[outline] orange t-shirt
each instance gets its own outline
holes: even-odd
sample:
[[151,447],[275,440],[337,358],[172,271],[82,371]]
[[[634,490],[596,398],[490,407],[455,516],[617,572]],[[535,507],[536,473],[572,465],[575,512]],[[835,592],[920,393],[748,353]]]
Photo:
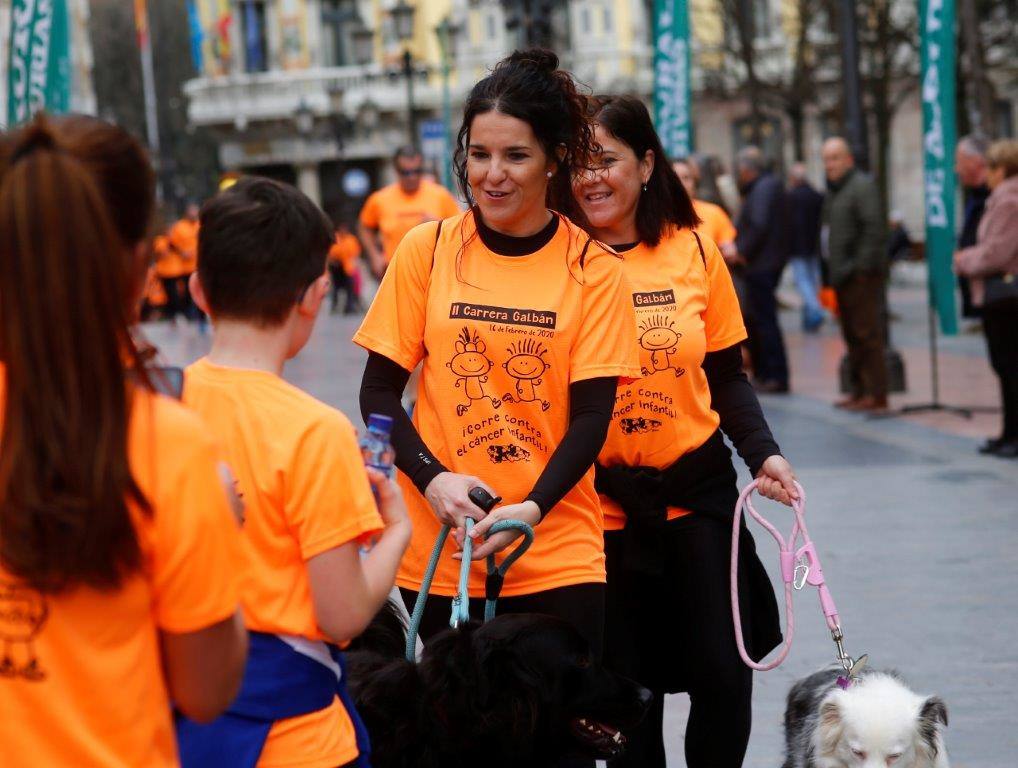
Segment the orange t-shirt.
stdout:
[[[638,377],[638,358],[630,340],[635,336],[634,317],[620,259],[562,216],[552,241],[535,253],[521,257],[500,256],[487,249],[477,235],[472,211],[444,221],[436,247],[434,224],[419,226],[404,238],[354,341],[411,371],[423,360],[414,423],[428,447],[449,471],[480,476],[509,504],[524,501],[565,433],[568,420],[568,387],[572,382],[601,377]],[[602,518],[590,470],[537,527],[533,546],[508,573],[503,595],[529,594],[572,584],[605,581]],[[440,526],[429,504],[404,474],[399,476],[413,523],[413,537],[396,579],[401,586],[417,590]],[[456,592],[459,564],[450,557],[455,548],[450,540],[435,575],[431,592],[448,596]],[[470,595],[484,595],[484,562],[475,562],[470,577]]]
[[694,211],[701,220],[701,224],[697,228],[698,233],[705,236],[719,245],[726,245],[735,241],[737,232],[730,218],[723,208],[716,204],[701,200],[693,200]]
[[195,271],[197,263],[199,222],[181,219],[172,226],[168,235],[168,243],[170,247],[180,261],[180,275],[187,275]]
[[[367,478],[353,426],[342,413],[324,404],[270,372],[217,366],[204,357],[186,369],[183,401],[202,416],[220,443],[246,508],[242,537],[249,564],[240,591],[246,627],[254,631],[302,636],[314,640],[327,639],[318,627],[305,562],[314,556],[352,541],[361,540],[383,528]],[[278,722],[272,727],[258,763],[262,768],[290,766],[338,766],[353,760],[358,754],[352,723],[338,698],[325,710]]]
[[143,570],[131,576],[114,592],[80,586],[55,595],[38,593],[0,568],[0,637],[4,650],[0,680],[0,763],[6,768],[35,768],[39,766],[95,766],[125,768],[178,765],[170,703],[162,668],[159,632],[192,633],[229,618],[238,609],[240,538],[218,475],[215,444],[195,415],[171,399],[136,389],[129,424],[128,447],[130,471],[153,509],[150,518],[132,509],[143,556]]
[[349,232],[344,234],[337,234],[334,243],[330,248],[328,256],[329,260],[341,264],[346,275],[351,275],[355,272],[357,261],[361,253],[361,245],[356,236]]
[[[706,353],[721,350],[744,340],[747,336],[730,274],[716,245],[701,235],[706,259],[706,266],[691,231],[684,229],[668,233],[654,249],[642,243],[624,253],[624,270],[631,286],[638,327],[635,346],[640,356],[643,379],[618,388],[612,422],[598,461],[604,465],[648,466],[663,470],[686,453],[702,445],[719,427],[719,416],[712,408],[707,378],[701,366]],[[606,530],[624,528],[625,516],[618,504],[602,494]],[[671,507],[669,520],[685,512]]]
[[164,234],[154,237],[152,245],[154,264],[156,275],[160,278],[169,279],[181,277],[188,273],[185,263],[174,249],[170,248],[169,237]]
[[379,190],[368,197],[360,213],[360,223],[367,228],[379,230],[386,263],[390,262],[400,242],[412,228],[423,222],[451,217],[460,213],[460,208],[453,196],[442,186],[423,178],[415,194],[407,195],[396,182]]

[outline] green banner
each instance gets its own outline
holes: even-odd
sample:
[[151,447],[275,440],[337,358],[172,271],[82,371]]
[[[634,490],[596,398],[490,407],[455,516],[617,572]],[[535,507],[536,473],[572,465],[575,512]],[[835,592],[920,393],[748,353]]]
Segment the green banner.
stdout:
[[955,69],[956,65],[955,0],[920,0],[921,58],[921,95],[922,99],[926,240],[929,300],[939,316],[942,333],[952,335],[959,331],[955,302],[955,277],[952,270],[952,260],[955,247],[955,189],[954,156],[956,137]]
[[66,0],[13,0],[11,11],[7,95],[8,99],[7,118],[8,126],[24,123],[40,110],[58,113],[67,112],[70,106],[71,76],[69,20]]
[[656,125],[665,150],[672,157],[688,156],[692,150],[693,129],[691,111],[691,49],[688,4],[686,0],[655,0],[653,14],[655,48],[654,57],[654,101]]

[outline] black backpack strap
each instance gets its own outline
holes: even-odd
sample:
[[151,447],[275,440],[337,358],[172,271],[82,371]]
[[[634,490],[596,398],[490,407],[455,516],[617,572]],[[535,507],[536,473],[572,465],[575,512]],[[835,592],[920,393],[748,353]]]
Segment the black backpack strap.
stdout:
[[705,269],[707,269],[705,252],[703,246],[701,238],[695,230],[691,230],[696,240],[701,258]]
[[433,246],[432,259],[432,265],[433,267],[435,254],[442,230],[443,220],[439,219],[437,223],[434,242]]
[[588,238],[581,252],[579,259],[579,265],[582,271],[584,267],[586,255],[588,250],[590,246],[593,241],[593,238]]

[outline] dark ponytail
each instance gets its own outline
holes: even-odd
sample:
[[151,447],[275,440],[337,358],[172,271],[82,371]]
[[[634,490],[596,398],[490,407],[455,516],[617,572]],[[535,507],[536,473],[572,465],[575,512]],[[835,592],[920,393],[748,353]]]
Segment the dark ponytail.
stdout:
[[570,72],[560,69],[557,54],[544,49],[535,48],[515,52],[497,63],[490,74],[473,87],[466,101],[462,124],[457,137],[454,160],[455,171],[461,190],[468,201],[473,202],[467,176],[466,164],[470,130],[475,116],[494,111],[522,120],[530,126],[548,158],[557,161],[556,172],[549,181],[546,199],[547,206],[560,212],[582,226],[586,225],[586,218],[572,193],[572,174],[588,168],[595,149],[593,131],[586,113],[586,97],[580,94]]
[[43,592],[56,592],[79,584],[110,590],[141,565],[141,555],[129,504],[148,515],[152,510],[130,472],[128,452],[128,430],[132,388],[129,380],[148,383],[130,329],[138,271],[134,249],[126,246],[108,209],[99,180],[65,142],[58,124],[43,116],[0,140],[0,339],[0,357],[4,362],[3,424],[0,436],[0,562],[7,571]]

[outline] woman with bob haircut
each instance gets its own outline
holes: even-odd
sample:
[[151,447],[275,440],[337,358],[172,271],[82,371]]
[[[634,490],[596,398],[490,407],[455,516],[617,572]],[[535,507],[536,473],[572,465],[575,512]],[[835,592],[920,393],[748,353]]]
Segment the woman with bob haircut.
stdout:
[[[796,494],[792,469],[780,454],[742,367],[739,345],[747,336],[729,273],[716,244],[693,231],[698,222],[691,200],[665,156],[645,106],[633,96],[594,98],[590,106],[599,152],[590,170],[574,177],[574,192],[595,236],[622,254],[638,328],[629,343],[640,356],[642,379],[619,387],[608,437],[597,461],[597,486],[604,510],[608,583],[605,658],[608,665],[651,689],[656,696],[650,713],[629,737],[627,752],[611,766],[664,766],[663,695],[688,691],[691,705],[685,740],[686,764],[692,768],[725,768],[742,764],[750,730],[752,675],[737,653],[729,600],[729,563],[732,513],[738,496],[736,471],[721,432],[728,435],[767,497],[788,503]],[[780,641],[776,600],[746,528],[742,529],[740,586],[748,649],[760,659]]]

